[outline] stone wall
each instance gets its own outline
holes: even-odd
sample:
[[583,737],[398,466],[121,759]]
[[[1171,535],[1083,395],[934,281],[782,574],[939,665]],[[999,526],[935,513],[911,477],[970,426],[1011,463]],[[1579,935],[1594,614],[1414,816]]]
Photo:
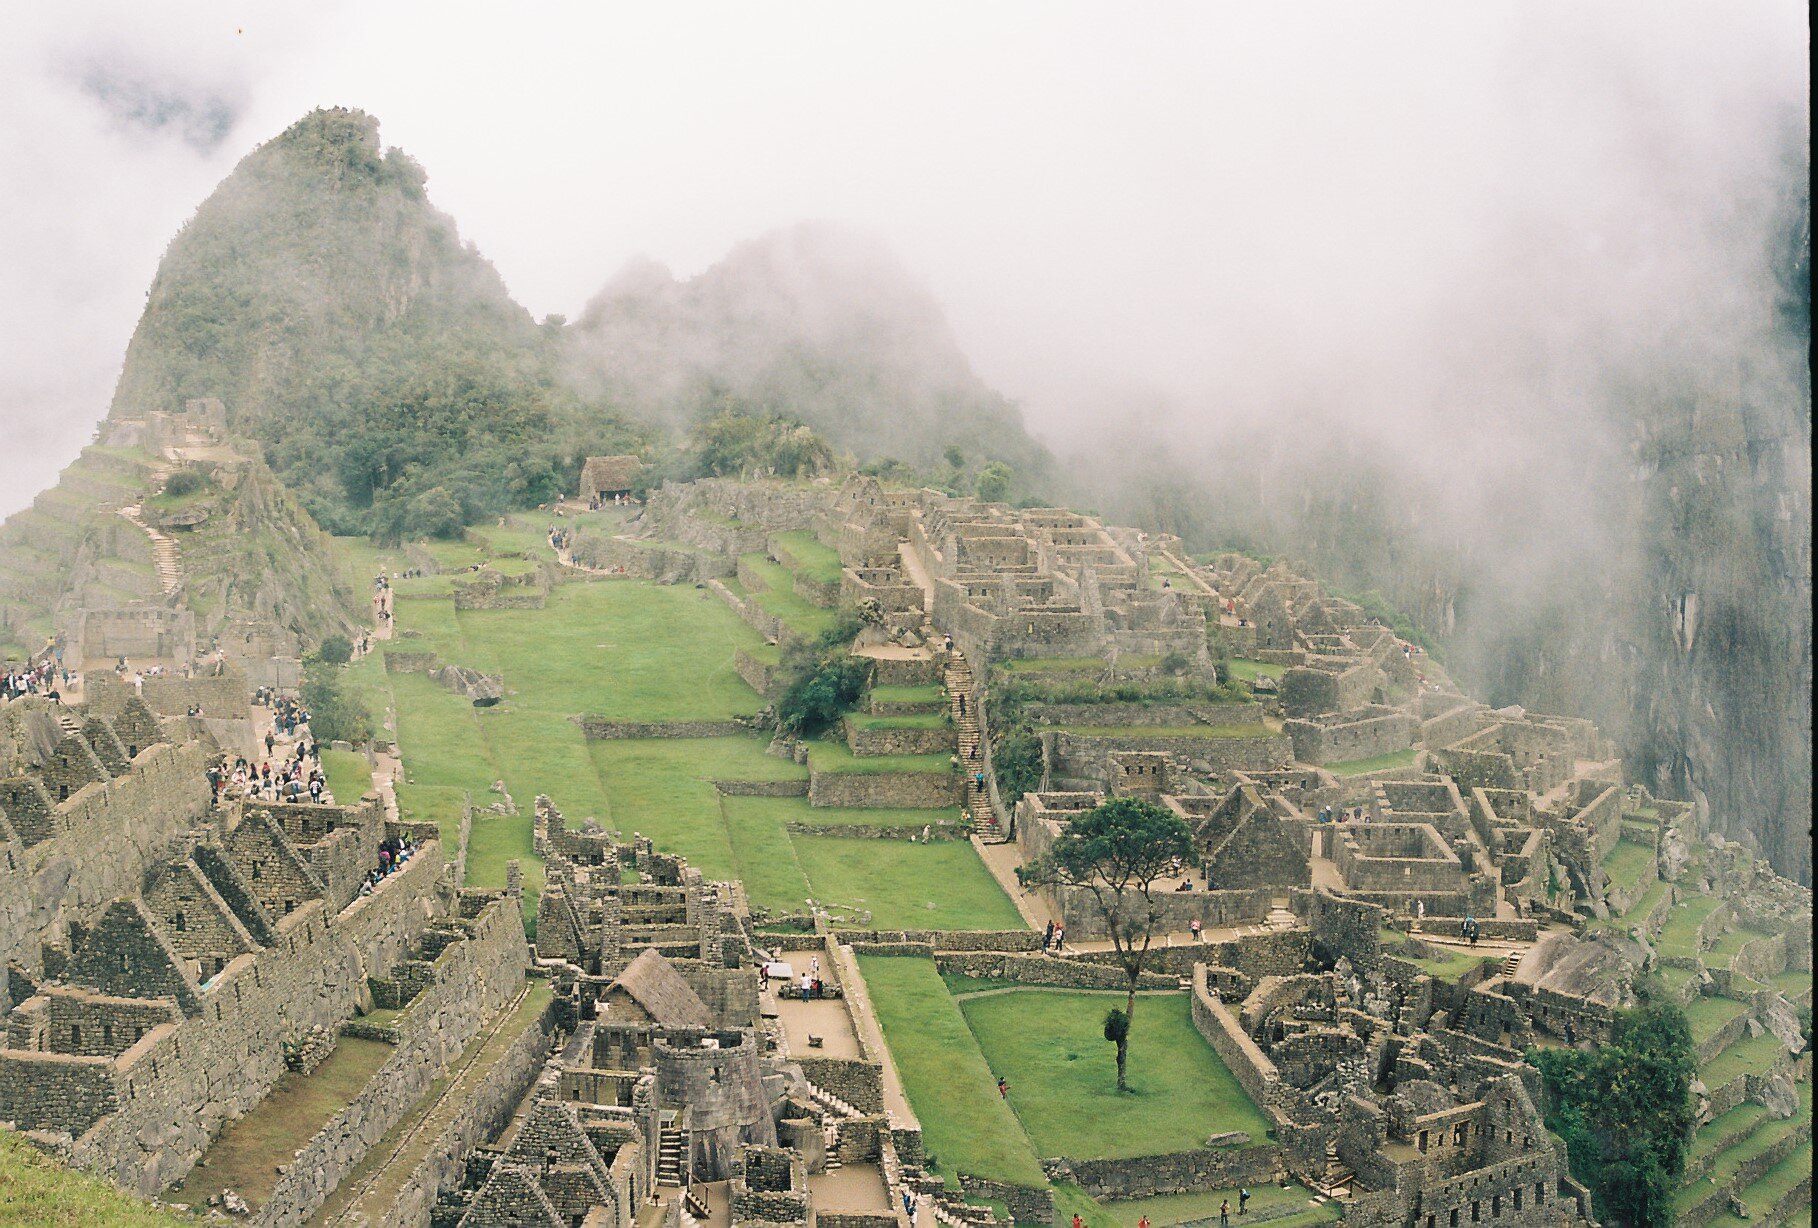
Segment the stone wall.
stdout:
[[[1273,892],[1270,888],[1251,890],[1224,890],[1176,892],[1158,891],[1153,902],[1158,915],[1158,931],[1185,931],[1195,919],[1208,928],[1258,922],[1266,918],[1272,906]],[[1059,887],[1049,892],[1057,900],[1068,939],[1096,939],[1108,936],[1104,921],[1089,889]]]
[[1244,1030],[1227,1005],[1212,992],[1205,966],[1201,965],[1194,970],[1190,1004],[1191,1014],[1196,1028],[1218,1054],[1251,1099],[1261,1107],[1275,1104],[1280,1095],[1281,1077],[1274,1063]]
[[961,778],[955,773],[841,773],[811,772],[808,795],[811,805],[826,807],[927,809],[952,807],[959,804],[961,797]]
[[611,740],[661,738],[701,738],[739,736],[752,732],[750,726],[731,720],[721,721],[624,722],[589,716],[574,718],[588,740]]
[[896,728],[881,726],[861,726],[848,719],[842,719],[845,741],[855,757],[950,753],[956,748],[956,733],[952,726],[944,724],[933,728]]
[[1257,703],[1200,702],[1179,702],[1033,703],[1028,706],[1029,717],[1034,723],[1048,725],[1133,726],[1250,725],[1262,723],[1264,709]]
[[1162,1195],[1236,1189],[1241,1186],[1273,1184],[1286,1178],[1280,1147],[1264,1145],[1227,1149],[1201,1149],[1160,1155],[1104,1160],[1064,1159],[1043,1164],[1052,1179],[1074,1179],[1092,1198],[1139,1199]]
[[824,1057],[798,1057],[798,1062],[805,1076],[814,1086],[839,1098],[865,1114],[883,1113],[884,1107],[880,1066],[875,1063],[861,1060]]
[[[1046,1225],[1052,1223],[1054,1216],[1054,1204],[1051,1190],[1012,1185],[968,1174],[960,1169],[958,1176],[961,1187],[969,1197],[1003,1203],[1016,1223]],[[963,1162],[948,1158],[944,1161],[948,1167],[958,1168]]]
[[435,963],[436,982],[412,1003],[404,1025],[405,1041],[352,1101],[334,1116],[287,1165],[254,1222],[284,1228],[305,1223],[383,1135],[414,1108],[433,1082],[494,1017],[523,990],[528,954],[519,910],[511,899],[501,896],[488,903],[474,920],[468,938],[447,947]]

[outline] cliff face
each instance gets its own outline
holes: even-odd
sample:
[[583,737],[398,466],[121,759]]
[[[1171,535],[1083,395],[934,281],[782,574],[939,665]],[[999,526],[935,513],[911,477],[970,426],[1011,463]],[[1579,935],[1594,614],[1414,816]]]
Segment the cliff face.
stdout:
[[563,337],[567,374],[588,394],[604,397],[646,420],[678,427],[724,405],[796,417],[862,461],[889,457],[934,470],[948,444],[974,457],[1006,461],[1025,479],[1045,475],[1051,459],[1026,433],[1018,410],[974,375],[935,301],[878,244],[827,225],[801,225],[746,242],[697,277],[681,282],[653,263],[633,265],[607,284]]

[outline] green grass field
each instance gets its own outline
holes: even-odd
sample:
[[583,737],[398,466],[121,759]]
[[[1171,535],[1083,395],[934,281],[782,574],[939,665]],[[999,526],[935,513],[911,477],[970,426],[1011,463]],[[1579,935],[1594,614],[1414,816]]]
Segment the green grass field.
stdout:
[[1338,776],[1351,776],[1414,766],[1418,752],[1414,748],[1362,759],[1323,765],[1326,770]]
[[1684,1008],[1694,1043],[1701,1044],[1717,1033],[1728,1022],[1747,1011],[1748,1007],[1743,1003],[1723,998],[1702,996],[1695,999]]
[[998,930],[1027,928],[1018,911],[996,882],[969,841],[939,841],[924,845],[898,840],[876,840],[833,835],[795,835],[791,843],[816,899],[827,905],[868,910],[874,927],[949,930]]
[[1097,1159],[1161,1154],[1201,1147],[1209,1133],[1236,1130],[1248,1132],[1255,1143],[1265,1140],[1267,1121],[1192,1023],[1186,994],[1142,995],[1137,1002],[1129,1059],[1129,1093],[1116,1091],[1113,1047],[1101,1036],[1105,1012],[1124,1003],[1122,994],[1030,989],[964,999],[960,1007],[992,1071],[1010,1082],[1009,1099],[1039,1155]]
[[1327,1200],[1318,1206],[1310,1206],[1314,1193],[1296,1182],[1284,1187],[1272,1184],[1252,1186],[1247,1212],[1241,1219],[1236,1213],[1237,1197],[1234,1189],[1164,1196],[1106,1203],[1103,1210],[1119,1228],[1135,1228],[1145,1216],[1155,1228],[1165,1228],[1179,1224],[1201,1224],[1216,1220],[1221,1202],[1232,1203],[1232,1224],[1267,1223],[1272,1228],[1308,1228],[1312,1225],[1336,1222],[1342,1218],[1337,1201]]
[[329,790],[339,805],[356,805],[361,796],[372,789],[372,769],[365,756],[359,753],[324,749],[320,754]]
[[995,1079],[972,1033],[931,960],[911,957],[859,956],[869,995],[912,1107],[921,1124],[930,1166],[955,1188],[959,1169],[1005,1183],[1041,1188],[1047,1184],[1036,1154],[1010,1107],[996,1092]]
[[1699,954],[1698,930],[1706,918],[1722,904],[1722,897],[1695,895],[1679,901],[1670,912],[1658,936],[1656,947],[1661,956],[1690,958]]

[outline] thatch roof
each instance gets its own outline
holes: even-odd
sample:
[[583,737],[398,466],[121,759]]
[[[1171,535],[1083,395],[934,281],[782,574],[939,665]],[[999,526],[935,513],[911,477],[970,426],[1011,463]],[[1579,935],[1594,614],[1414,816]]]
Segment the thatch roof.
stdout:
[[617,456],[590,457],[585,461],[581,475],[580,486],[582,493],[625,491],[632,488],[643,466],[639,458],[632,455],[615,455]]
[[670,962],[653,948],[647,948],[632,961],[607,989],[609,993],[614,989],[622,990],[641,1006],[659,1027],[711,1027],[713,1022],[711,1014],[705,1004]]

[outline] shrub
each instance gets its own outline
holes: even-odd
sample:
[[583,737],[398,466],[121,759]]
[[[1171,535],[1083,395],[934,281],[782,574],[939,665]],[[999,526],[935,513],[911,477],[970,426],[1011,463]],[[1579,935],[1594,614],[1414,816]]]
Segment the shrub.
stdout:
[[166,478],[162,493],[173,498],[178,498],[192,494],[202,490],[207,486],[207,479],[198,470],[186,468],[173,472]]
[[316,656],[326,663],[337,666],[346,664],[351,659],[353,652],[353,645],[347,637],[337,634],[325,638],[317,650]]

